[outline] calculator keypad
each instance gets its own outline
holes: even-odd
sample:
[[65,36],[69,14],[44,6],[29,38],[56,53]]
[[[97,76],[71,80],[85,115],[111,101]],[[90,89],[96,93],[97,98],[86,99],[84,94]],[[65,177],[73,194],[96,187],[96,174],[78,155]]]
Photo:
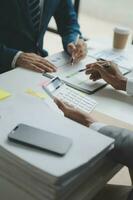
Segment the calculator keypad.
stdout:
[[97,103],[96,102],[96,101],[89,97],[87,95],[80,92],[72,88],[69,88],[71,87],[65,85],[65,87],[62,87],[64,88],[58,90],[58,92],[56,92],[55,96],[59,98],[61,100],[66,102],[70,105],[74,106],[75,108],[80,109],[86,112],[90,113],[95,107]]

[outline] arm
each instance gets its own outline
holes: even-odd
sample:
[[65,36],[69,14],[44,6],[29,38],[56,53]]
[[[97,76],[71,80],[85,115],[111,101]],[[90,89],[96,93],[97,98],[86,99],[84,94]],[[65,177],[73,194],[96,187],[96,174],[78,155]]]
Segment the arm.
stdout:
[[62,38],[64,49],[67,50],[67,45],[72,42],[75,41],[78,34],[81,35],[80,30],[78,29],[80,29],[79,25],[77,21],[77,17],[71,0],[61,0],[57,10],[56,11],[54,17],[56,21],[58,29],[58,31]]
[[133,132],[126,129],[116,127],[112,126],[105,126],[101,128],[100,128],[99,132],[105,135],[115,139],[115,147],[111,153],[112,154],[110,154],[113,159],[114,160],[124,165],[125,165],[130,168],[133,169],[133,158],[132,160],[133,152]]
[[[28,46],[27,45],[24,40],[26,31],[28,34],[27,30],[26,30],[27,26],[22,26],[25,24],[21,24],[21,17],[23,18],[23,14],[22,17],[19,8],[18,2],[13,0],[10,1],[6,0],[2,0],[0,6],[0,73],[2,73],[11,69],[15,67],[21,67],[33,70],[39,72],[52,72],[56,71],[56,67],[51,63],[47,60],[43,58],[39,55],[32,53],[32,48],[33,47],[29,48],[29,52],[22,52],[20,55],[20,51],[23,49],[27,49],[28,48],[24,48],[24,45]],[[16,44],[18,40],[23,40],[17,45]],[[22,45],[23,47],[21,50],[21,43],[25,43]],[[21,33],[22,34],[22,38],[24,39],[21,39]],[[15,18],[20,18],[16,20]],[[15,39],[16,41],[14,45],[14,43]],[[15,46],[18,46],[16,48],[15,50]],[[22,32],[23,29],[23,34]]]
[[38,55],[33,53],[25,53],[14,49],[8,48],[3,45],[0,44],[0,73],[2,73],[12,69],[13,68],[19,66],[17,67],[21,67],[33,70],[39,72],[51,72],[56,71],[56,67],[51,63],[45,59]]
[[101,61],[100,65],[96,63],[87,65],[86,68],[86,74],[89,74],[91,80],[96,81],[99,79],[103,79],[104,80],[113,87],[117,90],[120,90],[127,91],[127,94],[132,95],[133,95],[133,79],[128,78],[124,77],[122,73],[120,71],[117,65],[111,62],[109,62],[109,67],[105,68],[102,63]]
[[112,159],[133,169],[133,158],[132,160],[133,152],[133,132],[129,131],[129,130],[112,126],[108,126],[105,124],[100,123],[95,121],[90,115],[86,113],[76,109],[73,107],[55,98],[55,102],[59,108],[60,109],[62,110],[65,116],[81,124],[91,128],[99,132],[104,135],[115,139],[115,148],[111,151],[110,155]]
[[74,59],[74,62],[78,62],[86,56],[87,52],[87,46],[83,39],[77,39],[79,35],[80,36],[81,36],[80,29],[79,25],[77,21],[77,17],[71,0],[61,0],[59,5],[56,11],[54,16],[57,24],[59,34],[61,35],[64,48]]
[[1,44],[0,45],[0,73],[2,73],[11,69],[11,64],[13,60],[14,57],[18,51],[14,49],[8,48],[5,46]]

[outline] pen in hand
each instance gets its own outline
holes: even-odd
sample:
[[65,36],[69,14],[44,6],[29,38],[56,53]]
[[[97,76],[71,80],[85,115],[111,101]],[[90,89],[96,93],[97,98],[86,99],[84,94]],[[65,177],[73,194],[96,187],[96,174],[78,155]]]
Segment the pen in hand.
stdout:
[[[103,61],[103,63],[100,62],[102,61],[97,61],[96,64],[97,65],[101,66],[99,67],[109,68],[110,64],[109,66],[108,61]],[[81,72],[86,71],[86,68],[85,68],[78,70],[78,72]]]
[[[75,61],[75,57],[72,52],[71,65],[73,66]],[[79,39],[79,35],[78,34],[74,43],[75,47],[77,44]]]

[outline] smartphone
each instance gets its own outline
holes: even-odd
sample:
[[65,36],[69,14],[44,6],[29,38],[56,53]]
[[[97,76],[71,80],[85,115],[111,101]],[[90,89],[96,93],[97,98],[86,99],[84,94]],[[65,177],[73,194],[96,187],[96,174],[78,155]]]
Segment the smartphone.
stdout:
[[70,148],[72,144],[72,139],[71,139],[67,137],[61,136],[57,134],[36,128],[25,124],[19,124],[9,133],[8,138],[11,141],[17,143],[21,143],[21,144],[36,148],[42,150],[48,151],[62,156],[66,154]]
[[60,77],[55,77],[57,78],[53,78],[47,86],[42,86],[42,87],[47,94],[53,99],[54,99],[54,97],[53,93],[59,88],[63,85],[65,84],[58,78]]

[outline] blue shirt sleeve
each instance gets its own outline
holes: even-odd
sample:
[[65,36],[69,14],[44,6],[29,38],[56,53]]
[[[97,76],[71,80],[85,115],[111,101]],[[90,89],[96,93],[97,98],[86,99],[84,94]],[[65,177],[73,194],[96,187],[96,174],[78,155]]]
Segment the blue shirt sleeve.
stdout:
[[76,13],[74,9],[74,7],[71,0],[61,0],[57,10],[54,16],[57,24],[59,34],[61,35],[63,44],[65,50],[67,50],[67,45],[70,43],[75,41],[77,37],[77,35],[81,35],[80,28],[79,23],[78,25]]

